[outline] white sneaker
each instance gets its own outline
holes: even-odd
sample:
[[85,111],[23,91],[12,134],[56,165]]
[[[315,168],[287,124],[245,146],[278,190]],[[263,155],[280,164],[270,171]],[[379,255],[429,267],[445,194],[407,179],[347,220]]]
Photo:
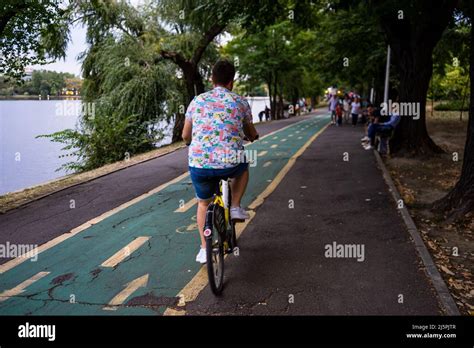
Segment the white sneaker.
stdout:
[[243,208],[239,207],[231,207],[230,211],[231,219],[236,220],[245,220],[250,218],[250,216]]
[[201,248],[199,252],[196,257],[196,262],[203,264],[205,264],[207,261],[206,250],[205,248]]
[[369,144],[369,145],[364,146],[365,151],[366,150],[370,150],[374,148],[374,147]]
[[370,138],[366,136],[361,139],[362,142],[369,141],[370,139]]

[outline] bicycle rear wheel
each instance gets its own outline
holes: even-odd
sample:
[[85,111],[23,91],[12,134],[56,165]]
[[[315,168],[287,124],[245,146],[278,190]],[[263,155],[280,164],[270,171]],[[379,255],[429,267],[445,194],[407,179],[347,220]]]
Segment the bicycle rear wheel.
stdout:
[[223,208],[217,205],[213,205],[208,209],[212,209],[213,221],[211,235],[206,238],[207,269],[208,273],[209,283],[211,290],[215,295],[220,295],[223,289],[224,277],[224,242],[223,238],[225,234],[225,220]]

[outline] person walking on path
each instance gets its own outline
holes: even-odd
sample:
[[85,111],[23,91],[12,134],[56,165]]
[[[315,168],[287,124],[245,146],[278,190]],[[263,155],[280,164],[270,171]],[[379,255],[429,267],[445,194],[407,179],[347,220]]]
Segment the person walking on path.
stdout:
[[350,100],[349,96],[346,94],[344,99],[343,102],[344,118],[344,122],[347,123],[349,122],[350,113],[351,109]]
[[360,100],[357,96],[354,101],[351,105],[352,123],[353,126],[356,126],[357,124],[361,103],[360,105]]
[[329,110],[331,113],[331,124],[336,124],[336,108],[338,101],[337,95],[335,94],[331,96],[329,103]]

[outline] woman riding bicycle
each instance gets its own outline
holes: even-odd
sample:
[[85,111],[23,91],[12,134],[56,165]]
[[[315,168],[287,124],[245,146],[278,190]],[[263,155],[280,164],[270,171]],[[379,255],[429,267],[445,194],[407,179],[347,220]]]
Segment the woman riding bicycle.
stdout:
[[201,241],[201,248],[196,258],[197,262],[206,263],[206,244],[203,232],[207,208],[215,192],[215,188],[221,178],[233,178],[231,186],[232,198],[230,213],[233,220],[244,220],[249,218],[248,214],[241,206],[241,200],[246,188],[249,179],[248,164],[242,155],[244,150],[242,133],[251,141],[258,139],[258,134],[253,124],[251,109],[248,103],[245,99],[232,91],[235,71],[233,64],[226,60],[219,60],[214,66],[212,72],[212,78],[214,89],[195,97],[188,107],[186,114],[182,137],[189,146],[188,161],[190,174],[198,201],[197,220]]

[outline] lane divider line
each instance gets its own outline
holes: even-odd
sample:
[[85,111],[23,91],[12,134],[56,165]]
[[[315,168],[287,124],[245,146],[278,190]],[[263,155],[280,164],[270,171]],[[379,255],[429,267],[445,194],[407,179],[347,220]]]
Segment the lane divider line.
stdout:
[[112,268],[114,267],[128,257],[151,238],[148,236],[142,236],[135,239],[123,248],[121,249],[108,259],[101,264],[102,267],[108,267]]
[[119,306],[123,304],[127,298],[128,298],[137,290],[142,287],[146,287],[149,279],[149,274],[146,274],[126,284],[124,289],[117,294],[108,304],[108,305],[102,308],[104,310],[108,310],[110,311],[117,310]]
[[0,293],[0,302],[6,301],[7,300],[24,292],[27,287],[44,277],[51,273],[49,272],[39,272],[30,278],[24,281],[12,289],[6,290],[4,292]]

